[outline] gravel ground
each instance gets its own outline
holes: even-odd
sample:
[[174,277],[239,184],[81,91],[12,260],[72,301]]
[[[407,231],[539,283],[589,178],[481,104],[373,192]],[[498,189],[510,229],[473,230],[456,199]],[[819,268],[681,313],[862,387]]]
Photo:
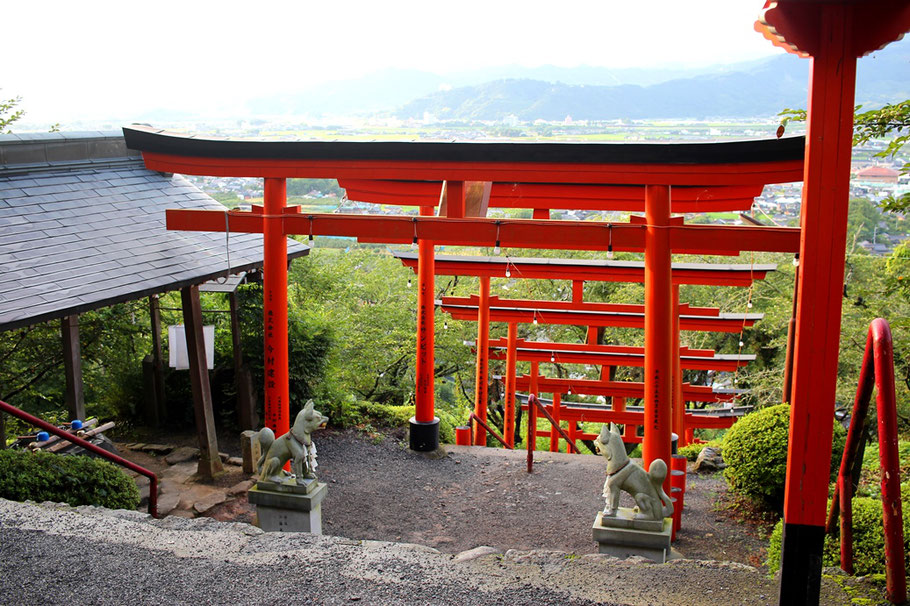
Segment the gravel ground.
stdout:
[[[0,600],[4,604],[259,604],[292,603],[328,605],[357,603],[383,605],[558,605],[573,606],[631,604],[708,606],[718,604],[767,604],[776,602],[775,582],[755,569],[741,564],[678,560],[661,566],[632,559],[624,561],[597,554],[576,556],[557,551],[508,551],[503,554],[486,550],[454,556],[420,545],[355,540],[302,533],[264,533],[250,525],[169,517],[158,521],[138,512],[43,504],[16,503],[0,499]],[[850,595],[828,577],[823,582],[822,604],[850,605]]]
[[[591,529],[596,513],[604,507],[601,495],[606,462],[599,456],[536,452],[534,473],[526,472],[526,452],[490,448],[447,446],[448,455],[437,460],[409,451],[400,432],[368,437],[354,430],[321,432],[315,437],[319,453],[319,478],[330,486],[323,507],[323,532],[349,538],[419,543],[452,554],[483,545],[505,550],[553,549],[578,554],[597,553]],[[761,567],[767,545],[761,530],[734,521],[722,510],[727,486],[721,477],[689,473],[682,529],[673,547],[688,558],[738,562]],[[253,521],[253,512],[244,499],[217,507],[209,515],[223,521]],[[623,506],[634,506],[630,496],[623,494]]]

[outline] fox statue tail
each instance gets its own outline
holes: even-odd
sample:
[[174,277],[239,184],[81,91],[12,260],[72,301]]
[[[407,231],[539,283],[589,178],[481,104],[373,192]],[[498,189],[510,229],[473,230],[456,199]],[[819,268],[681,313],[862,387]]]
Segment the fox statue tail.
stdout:
[[658,458],[652,461],[648,473],[649,478],[662,504],[662,513],[663,517],[668,517],[673,515],[673,504],[670,498],[663,489],[663,483],[667,475],[667,465],[663,460]]
[[265,427],[258,432],[255,439],[260,443],[261,455],[256,465],[256,474],[260,473],[270,448],[275,440],[274,431],[267,427]]

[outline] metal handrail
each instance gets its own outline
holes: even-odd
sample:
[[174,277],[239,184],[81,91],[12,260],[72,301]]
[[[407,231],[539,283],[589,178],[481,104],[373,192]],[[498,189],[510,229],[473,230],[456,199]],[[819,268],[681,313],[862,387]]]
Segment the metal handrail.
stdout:
[[23,411],[5,402],[0,401],[0,413],[7,413],[47,432],[78,445],[83,448],[148,478],[150,482],[149,491],[149,514],[154,518],[158,518],[157,505],[158,481],[157,476],[149,470],[133,463],[124,458],[109,452],[90,442],[78,436],[72,434]]
[[528,397],[528,409],[529,414],[527,434],[527,469],[528,473],[533,472],[533,454],[536,444],[536,412],[539,410],[567,443],[567,448],[576,454],[580,453],[574,442],[555,420],[542,404],[535,394],[531,393]]
[[[485,422],[473,412],[471,412],[468,421],[470,425],[475,421],[497,440],[507,449],[514,449],[504,439]],[[473,436],[473,427],[471,432]]]
[[873,387],[877,388],[877,414],[880,457],[883,516],[887,594],[893,604],[903,604],[907,598],[902,516],[893,351],[891,331],[886,320],[877,317],[870,325],[850,425],[826,528],[826,533],[832,533],[840,517],[841,569],[853,575],[852,507],[854,466],[864,445],[862,438]]

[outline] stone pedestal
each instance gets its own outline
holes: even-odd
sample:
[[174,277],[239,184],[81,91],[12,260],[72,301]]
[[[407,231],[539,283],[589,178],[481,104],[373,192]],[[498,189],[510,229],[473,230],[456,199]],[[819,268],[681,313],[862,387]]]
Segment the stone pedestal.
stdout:
[[321,504],[327,493],[327,485],[313,480],[302,480],[299,484],[293,480],[280,484],[259,481],[248,493],[249,502],[256,505],[258,526],[263,530],[269,532],[309,532],[315,534],[322,534],[321,517]]
[[616,517],[604,517],[602,512],[598,513],[593,526],[593,538],[599,545],[599,552],[622,558],[633,556],[642,556],[659,563],[664,563],[669,559],[671,550],[672,518],[666,518],[660,521],[642,520],[634,519],[635,511],[628,508],[619,508]]

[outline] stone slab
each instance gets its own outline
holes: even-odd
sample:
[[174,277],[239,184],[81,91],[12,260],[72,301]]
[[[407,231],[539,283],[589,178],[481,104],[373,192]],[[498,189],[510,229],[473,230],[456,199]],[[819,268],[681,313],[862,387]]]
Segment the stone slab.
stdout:
[[261,447],[258,438],[258,431],[248,430],[241,433],[242,464],[244,473],[251,474],[256,473],[256,465],[261,455]]
[[260,480],[255,484],[262,491],[295,494],[311,494],[317,488],[318,482],[313,479],[291,479],[281,483]]
[[599,544],[599,552],[622,558],[633,556],[642,556],[659,563],[665,563],[671,550],[670,544],[672,533],[672,518],[665,518],[660,532],[642,530],[630,528],[605,527],[602,523],[602,512],[598,512],[593,527],[594,540]]
[[601,513],[598,519],[601,520],[602,526],[610,528],[622,528],[643,530],[655,532],[659,532],[663,530],[664,520],[658,520],[636,519],[635,517],[637,512],[631,508],[620,507],[617,511],[615,516],[607,516]]
[[318,483],[315,489],[309,494],[296,494],[288,492],[276,492],[268,490],[264,490],[257,485],[250,489],[248,493],[248,500],[252,504],[295,511],[308,511],[319,506],[327,493],[327,485],[323,483]]
[[166,456],[165,457],[165,461],[170,465],[174,465],[193,460],[199,457],[200,452],[198,448],[188,447],[179,447]]

